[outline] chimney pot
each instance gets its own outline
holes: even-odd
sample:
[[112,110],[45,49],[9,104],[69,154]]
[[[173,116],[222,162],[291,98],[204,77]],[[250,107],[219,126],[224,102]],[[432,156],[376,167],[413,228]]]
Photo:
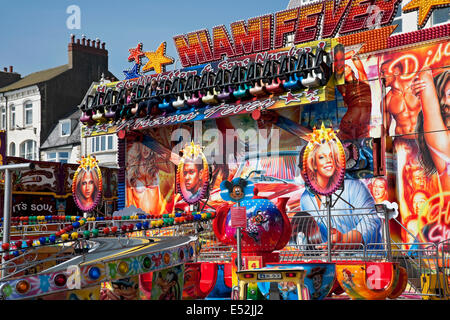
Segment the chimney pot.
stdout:
[[87,46],[91,46],[90,45],[91,40],[89,39],[87,39]]
[[71,42],[72,44],[75,43],[75,35],[73,34],[71,34]]
[[86,44],[86,40],[85,36],[83,36],[82,41],[81,41],[83,46],[87,45]]
[[7,72],[7,67],[4,67],[4,72]]
[[102,49],[105,49],[105,45],[106,45],[104,41],[101,46]]
[[98,37],[96,40],[96,48],[99,49],[100,49],[100,40]]
[[13,73],[13,66],[11,66],[9,67],[10,73]]

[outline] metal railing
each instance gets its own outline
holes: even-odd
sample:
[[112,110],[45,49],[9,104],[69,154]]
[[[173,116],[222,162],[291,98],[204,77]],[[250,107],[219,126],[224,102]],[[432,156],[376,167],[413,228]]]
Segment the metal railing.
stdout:
[[[83,256],[97,246],[94,239],[88,240],[82,238],[75,240],[70,240],[65,242],[59,241],[53,244],[51,243],[18,249],[11,249],[10,251],[0,252],[0,254],[10,254],[16,250],[19,255],[11,257],[8,261],[0,262],[0,281],[5,281],[20,276],[40,273],[49,268],[78,256]],[[210,221],[201,221],[161,228],[155,228],[133,232],[114,236],[123,247],[130,247],[129,241],[126,241],[131,237],[149,237],[153,238],[162,237],[172,237],[192,235],[198,235],[206,244],[212,232],[212,222]],[[14,242],[25,239],[30,236],[36,239],[42,237],[47,237],[59,230],[67,226],[72,224],[72,222],[38,223],[31,225],[24,225],[20,224],[11,227],[11,237],[15,238]],[[117,226],[119,230],[123,224],[135,224],[142,221],[138,220],[112,220],[110,221],[87,221],[83,227],[77,231],[81,234],[83,230],[101,229],[105,227]],[[101,252],[101,249],[96,249],[96,252]],[[205,237],[200,237],[203,235],[208,235]]]
[[[419,241],[412,243],[397,243],[391,240],[386,242],[386,221],[370,208],[353,208],[351,215],[341,210],[332,210],[330,222],[325,211],[318,211],[313,214],[305,212],[290,212],[291,217],[292,233],[289,243],[279,253],[281,262],[318,261],[388,261],[397,262],[406,269],[408,277],[408,284],[404,294],[413,298],[432,299],[441,299],[450,297],[449,283],[450,275],[450,238],[439,243],[423,243]],[[212,221],[208,220],[161,228],[138,231],[128,236],[160,237],[192,235],[198,235],[201,251],[196,257],[196,262],[207,262],[230,263],[232,259],[232,254],[237,252],[233,246],[222,244],[215,235],[212,226]],[[75,246],[80,246],[80,242],[76,241],[61,246],[60,250],[42,260],[37,261],[32,259],[34,250],[39,249],[28,249],[24,255],[16,257],[0,266],[0,271],[6,268],[15,269],[7,273],[9,278],[24,272],[37,268],[53,261],[59,263],[82,253],[75,251]],[[326,242],[328,234],[327,225],[341,233],[355,229],[364,233],[363,240],[350,237],[346,243],[337,243],[333,245],[330,256]],[[17,227],[11,235],[18,234],[24,237],[27,233],[40,234],[46,233],[51,234],[53,230],[64,227],[65,223],[55,225],[35,225],[32,229]],[[136,223],[136,219],[126,221],[103,221],[87,222],[85,228],[90,230],[107,226]],[[391,219],[391,224],[398,224],[409,232],[397,219]]]
[[0,264],[0,273],[1,275],[0,280],[5,281],[20,276],[31,274],[36,274],[56,265],[62,263],[75,257],[81,253],[78,251],[81,241],[76,242],[70,242],[62,244],[57,247],[52,245],[53,252],[43,253],[46,247],[41,247],[31,248],[27,250],[22,254],[17,256],[6,262]]
[[[332,229],[349,231],[355,229],[363,231],[372,230],[363,235],[363,241],[351,241],[356,239],[349,238],[347,243],[337,243],[333,245],[330,258],[326,247],[328,219],[325,211],[317,211],[314,216],[306,212],[290,212],[291,217],[292,233],[289,243],[279,253],[281,262],[287,262],[330,261],[334,262],[351,261],[381,262],[385,261],[398,262],[400,266],[406,269],[408,277],[408,284],[403,294],[412,298],[433,299],[442,299],[450,296],[449,284],[450,274],[450,239],[439,243],[423,243],[418,240],[413,243],[397,243],[391,240],[386,220],[381,217],[370,208],[355,208],[350,215],[342,212],[342,210],[332,210],[330,224]],[[236,252],[233,246],[222,245],[210,229],[201,235],[202,249],[198,258],[198,262],[231,262],[231,255]],[[408,232],[397,219],[391,219],[390,223],[399,224]]]

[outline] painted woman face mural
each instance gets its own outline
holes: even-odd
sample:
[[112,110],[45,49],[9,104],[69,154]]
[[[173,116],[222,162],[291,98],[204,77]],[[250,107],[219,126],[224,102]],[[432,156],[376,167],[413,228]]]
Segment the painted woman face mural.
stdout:
[[302,173],[308,186],[316,193],[322,195],[328,195],[334,192],[343,181],[345,170],[345,153],[342,145],[332,129],[326,129],[323,124],[320,130],[315,129],[311,135],[311,140],[305,148],[303,154],[303,168]]
[[91,211],[100,201],[102,189],[101,172],[97,160],[93,157],[90,156],[86,158],[82,158],[80,165],[75,174],[72,188],[75,201],[78,207],[85,212]]
[[81,190],[81,194],[84,203],[93,202],[93,197],[96,192],[96,191],[98,184],[98,179],[97,174],[93,171],[84,171],[80,174],[80,178],[79,189]]
[[384,201],[388,199],[388,187],[387,180],[384,178],[373,178],[369,184],[369,190],[370,190],[376,204],[382,203]]

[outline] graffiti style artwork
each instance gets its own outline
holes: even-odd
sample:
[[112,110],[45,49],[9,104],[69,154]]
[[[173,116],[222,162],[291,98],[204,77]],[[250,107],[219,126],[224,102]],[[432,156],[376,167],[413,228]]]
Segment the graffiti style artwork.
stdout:
[[102,175],[96,159],[91,156],[86,157],[82,157],[79,167],[75,173],[73,181],[74,181],[72,190],[76,204],[82,210],[86,212],[93,210],[101,200],[102,192]]

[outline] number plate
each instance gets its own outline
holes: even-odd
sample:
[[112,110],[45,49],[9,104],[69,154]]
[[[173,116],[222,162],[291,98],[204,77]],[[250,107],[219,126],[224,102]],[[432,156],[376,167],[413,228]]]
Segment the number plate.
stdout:
[[257,278],[260,280],[277,279],[282,279],[282,277],[281,273],[258,273]]

